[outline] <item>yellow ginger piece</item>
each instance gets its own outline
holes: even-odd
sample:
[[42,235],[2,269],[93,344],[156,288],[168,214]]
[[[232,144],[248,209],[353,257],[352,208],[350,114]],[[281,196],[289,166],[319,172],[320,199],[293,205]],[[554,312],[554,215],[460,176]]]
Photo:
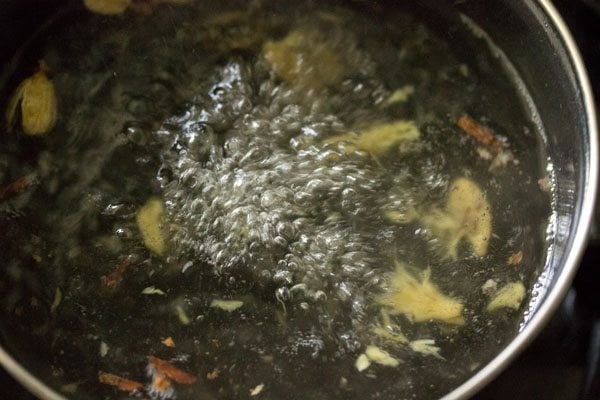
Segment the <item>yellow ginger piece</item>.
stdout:
[[98,14],[107,15],[113,15],[120,14],[124,13],[131,4],[132,0],[83,0],[84,5],[91,11]]
[[380,295],[376,298],[377,303],[387,308],[389,314],[394,315],[404,314],[410,321],[417,322],[438,321],[450,324],[461,325],[465,322],[462,317],[463,304],[457,300],[441,293],[437,286],[430,282],[430,270],[428,269],[422,272],[422,276],[418,279],[408,271],[404,265],[397,263],[395,272],[389,278],[389,288],[387,292]]
[[263,55],[279,78],[288,84],[304,86],[316,89],[320,89],[341,79],[343,72],[343,67],[333,49],[322,41],[319,35],[304,29],[292,30],[285,38],[278,41],[267,41],[263,46]]
[[21,124],[24,133],[31,136],[42,136],[50,132],[55,124],[57,112],[57,102],[54,85],[46,74],[43,62],[38,71],[33,75],[25,80],[18,86],[9,103],[6,112],[6,118],[9,128],[12,128],[15,122],[16,112],[20,103],[21,119]]
[[390,355],[387,351],[383,350],[378,347],[373,345],[368,345],[364,353],[368,359],[368,360],[385,366],[396,367],[400,364],[400,361]]
[[358,356],[355,362],[355,368],[360,372],[361,372],[367,369],[371,364],[371,362],[367,356],[363,353]]
[[215,299],[211,301],[210,307],[212,308],[216,308],[220,309],[224,311],[231,312],[243,306],[244,303],[242,301],[232,300],[225,300]]
[[474,253],[481,257],[486,255],[492,229],[492,221],[491,208],[484,194],[477,184],[468,178],[461,177],[455,180],[452,184],[444,211],[434,210],[431,214],[422,217],[421,222],[430,229],[434,235],[440,238],[446,247],[446,255],[456,260],[459,242],[464,238],[468,240]]
[[394,122],[377,124],[359,132],[358,134],[342,134],[331,137],[322,142],[325,144],[336,144],[342,142],[348,143],[345,149],[346,154],[351,154],[358,150],[366,152],[374,156],[381,156],[388,152],[393,148],[404,142],[410,142],[416,140],[420,137],[420,132],[414,121],[401,120]]
[[415,90],[413,85],[406,85],[401,88],[395,90],[390,96],[383,104],[384,108],[385,107],[398,103],[403,103],[407,101],[410,96],[414,94]]
[[425,355],[430,355],[442,360],[445,359],[439,354],[441,349],[435,345],[435,341],[432,339],[420,339],[409,342],[409,347],[415,352]]
[[136,221],[146,247],[155,254],[162,257],[166,254],[167,248],[163,225],[164,209],[162,200],[156,197],[152,197],[139,209],[136,215]]
[[498,290],[485,309],[490,312],[502,308],[511,308],[515,310],[519,309],[520,306],[525,297],[526,290],[522,282],[512,282],[507,284]]

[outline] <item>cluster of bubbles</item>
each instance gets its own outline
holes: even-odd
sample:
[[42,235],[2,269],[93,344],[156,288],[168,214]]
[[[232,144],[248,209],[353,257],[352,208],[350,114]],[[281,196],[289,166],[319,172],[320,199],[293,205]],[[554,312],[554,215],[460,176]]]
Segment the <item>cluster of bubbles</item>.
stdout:
[[[375,204],[391,183],[388,172],[367,154],[345,155],[341,146],[323,146],[323,139],[333,134],[348,132],[346,115],[354,116],[373,106],[383,91],[382,85],[363,77],[345,80],[337,89],[318,92],[296,88],[278,83],[264,60],[248,60],[238,58],[216,68],[205,93],[198,95],[184,113],[166,121],[157,133],[167,147],[158,176],[173,227],[172,243],[179,252],[190,252],[213,266],[217,274],[249,272],[259,286],[277,285],[276,298],[284,303],[295,293],[301,293],[305,299],[319,302],[331,297],[343,301],[351,301],[356,311],[362,311],[365,302],[360,295],[373,277],[373,269],[380,265],[381,256],[377,238],[381,233],[381,211]],[[332,104],[346,105],[335,113],[331,112]],[[370,63],[363,55],[360,62]]]

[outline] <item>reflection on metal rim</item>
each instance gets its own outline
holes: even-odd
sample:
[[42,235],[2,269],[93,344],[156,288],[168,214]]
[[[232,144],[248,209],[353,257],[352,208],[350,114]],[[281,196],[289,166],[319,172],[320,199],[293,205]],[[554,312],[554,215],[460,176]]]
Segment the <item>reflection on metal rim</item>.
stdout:
[[441,400],[452,400],[465,399],[475,394],[507,367],[534,338],[546,324],[562,301],[570,285],[587,242],[589,229],[593,215],[597,187],[598,165],[598,157],[597,122],[591,88],[585,68],[578,49],[563,19],[549,0],[538,0],[538,3],[557,31],[566,49],[569,60],[574,68],[584,104],[586,114],[589,144],[588,157],[582,191],[583,198],[571,248],[567,252],[566,260],[562,271],[555,284],[547,294],[540,307],[524,329],[517,336],[504,350],[469,380],[447,395]]
[[[593,214],[596,192],[598,168],[598,159],[597,124],[591,89],[581,56],[567,27],[557,11],[549,0],[536,0],[539,5],[553,24],[562,40],[575,72],[584,103],[587,120],[589,146],[588,160],[583,191],[583,200],[571,248],[569,249],[563,269],[554,286],[547,294],[541,306],[527,325],[506,348],[488,364],[466,382],[444,397],[443,400],[455,400],[468,398],[473,395],[494,378],[530,343],[548,321],[561,302],[572,281],[580,258],[587,242],[587,235]],[[16,361],[0,346],[0,364],[17,380],[36,396],[45,400],[67,400],[64,396],[58,393],[39,380]]]
[[41,399],[48,400],[67,400],[64,396],[60,395],[34,376],[16,361],[0,346],[0,363],[10,374],[14,378],[22,384],[33,394]]

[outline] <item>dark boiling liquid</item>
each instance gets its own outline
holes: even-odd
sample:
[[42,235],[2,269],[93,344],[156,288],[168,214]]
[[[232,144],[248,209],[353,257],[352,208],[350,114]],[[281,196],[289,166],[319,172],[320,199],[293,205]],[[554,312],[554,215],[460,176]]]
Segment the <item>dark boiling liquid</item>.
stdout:
[[[75,390],[74,398],[126,398],[128,394],[97,382],[100,370],[146,384],[136,398],[225,399],[247,398],[261,384],[261,399],[394,399],[439,397],[459,385],[500,351],[517,332],[531,294],[518,310],[484,311],[489,300],[481,288],[491,278],[499,286],[519,280],[531,289],[545,262],[550,197],[537,186],[547,169],[541,133],[532,123],[522,95],[490,50],[458,24],[440,25],[438,18],[417,6],[391,12],[356,4],[221,1],[157,7],[150,15],[106,17],[87,15],[48,32],[35,54],[48,64],[59,102],[58,124],[47,138],[33,140],[17,134],[2,138],[0,183],[28,174],[36,183],[20,195],[0,202],[0,217],[4,233],[0,240],[2,319],[6,346],[58,390]],[[400,314],[390,318],[409,340],[433,339],[441,357],[417,353],[405,344],[392,344],[371,332],[382,323],[381,308],[374,299],[384,291],[397,261],[417,270],[431,269],[431,279],[442,292],[463,302],[464,325],[410,321]],[[453,179],[467,176],[481,186],[492,208],[493,222],[488,254],[476,257],[465,240],[460,243],[457,260],[442,256],[443,243],[417,220],[399,225],[384,218],[385,212],[443,208]],[[263,54],[264,42],[281,40],[295,30],[311,37],[313,48],[323,48],[338,59],[342,72],[334,83],[310,85],[283,81]],[[377,157],[366,153],[348,155],[322,143],[336,135],[398,120],[414,120],[421,138]],[[135,220],[136,211],[153,195],[165,203],[169,251],[166,257],[155,256],[145,247]],[[514,157],[504,166],[490,170],[491,161],[482,157],[482,146],[458,127],[455,121],[465,113],[493,128]],[[146,370],[150,354],[166,360],[199,378],[194,385],[173,383],[173,390],[156,391]],[[375,364],[359,373],[354,362],[369,344],[379,346],[401,362],[397,368]],[[243,300],[242,308],[228,312],[209,306],[214,299]],[[394,91],[409,84],[415,89],[405,102],[385,104]],[[508,256],[522,249],[524,256],[520,266],[508,265]],[[121,281],[108,288],[106,277],[120,268]],[[141,294],[148,286],[161,290],[163,294]],[[24,64],[19,72],[24,78],[33,67]],[[175,348],[160,343],[171,336]],[[325,57],[302,62],[307,62],[328,63]]]

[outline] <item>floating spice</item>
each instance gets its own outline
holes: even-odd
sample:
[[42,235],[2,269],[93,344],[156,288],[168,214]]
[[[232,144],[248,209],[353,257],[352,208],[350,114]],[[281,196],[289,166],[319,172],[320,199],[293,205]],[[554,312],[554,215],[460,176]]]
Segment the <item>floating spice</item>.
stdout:
[[511,282],[499,289],[489,303],[486,308],[487,311],[494,311],[501,308],[510,308],[516,310],[520,308],[521,304],[525,297],[526,291],[525,287],[522,282]]
[[507,264],[516,266],[520,264],[522,264],[521,263],[523,259],[523,251],[521,250],[518,251],[510,255],[507,260]]
[[340,80],[344,69],[336,54],[317,34],[306,29],[299,29],[290,32],[286,37],[278,41],[267,41],[263,46],[263,55],[273,70],[281,80],[289,84],[304,86],[319,89]]
[[18,86],[9,103],[6,112],[6,118],[9,128],[13,128],[16,121],[17,111],[20,107],[21,126],[24,133],[31,136],[41,136],[45,135],[51,131],[55,124],[57,112],[57,102],[54,85],[51,80],[47,77],[47,67],[44,62],[40,62],[40,66],[35,74],[25,80]]
[[215,299],[211,301],[210,307],[212,308],[216,308],[229,312],[231,312],[243,306],[244,303],[242,301],[232,300],[223,300]]
[[136,221],[144,242],[144,245],[152,252],[161,257],[165,255],[167,250],[167,245],[164,233],[163,220],[164,212],[164,208],[162,200],[156,197],[152,197],[139,209],[136,215]]
[[481,257],[486,255],[492,230],[492,221],[491,208],[484,194],[477,184],[468,178],[458,178],[453,183],[450,189],[446,204],[445,211],[435,210],[431,213],[421,218],[422,223],[430,229],[432,233],[444,242],[446,255],[455,260],[458,255],[458,245],[463,238],[467,239],[476,255]]
[[158,358],[154,356],[149,356],[148,358],[149,366],[153,368],[157,373],[163,375],[172,380],[178,383],[183,384],[193,384],[197,381],[196,377],[176,367],[170,363],[164,360]]
[[367,356],[364,353],[359,355],[359,356],[355,362],[355,367],[360,373],[370,367],[371,363],[371,362]]
[[387,351],[383,350],[376,346],[370,345],[366,347],[365,354],[370,361],[377,363],[381,365],[393,367],[397,367],[400,363],[400,361],[391,356]]
[[54,298],[50,308],[50,312],[54,314],[56,310],[61,303],[63,298],[62,292],[60,288],[56,288]]
[[256,396],[262,392],[265,386],[264,384],[260,384],[250,390],[250,396]]
[[409,347],[415,352],[425,355],[430,355],[442,360],[445,359],[439,354],[441,349],[435,345],[435,340],[431,339],[420,339],[418,340],[414,340],[409,343]]
[[476,140],[485,145],[489,146],[498,152],[503,147],[503,143],[497,138],[492,130],[486,126],[478,122],[465,114],[458,119],[457,123],[460,128],[465,132]]
[[108,353],[109,349],[109,347],[106,343],[102,341],[100,344],[99,353],[101,357],[105,357]]
[[407,101],[409,97],[414,94],[415,90],[413,85],[407,85],[395,90],[390,96],[383,104],[384,108],[385,107],[398,103],[403,103]]
[[356,134],[351,133],[338,135],[326,139],[322,144],[335,144],[343,142],[347,142],[344,151],[347,155],[360,150],[368,153],[374,156],[381,156],[385,154],[395,147],[404,142],[410,142],[416,140],[420,137],[420,132],[414,121],[402,120],[394,122],[377,124],[363,130]]
[[443,294],[430,280],[431,271],[427,269],[421,273],[420,279],[411,274],[403,264],[397,263],[395,272],[389,277],[388,290],[384,293],[376,297],[376,302],[385,307],[391,315],[404,314],[410,321],[419,322],[436,321],[459,325],[465,324],[462,316],[463,304],[457,300]]
[[220,372],[219,368],[214,368],[213,371],[209,372],[208,372],[206,376],[207,380],[214,380],[218,378],[220,374],[221,370]]
[[168,347],[174,348],[175,347],[175,343],[172,337],[167,337],[167,338],[161,341],[161,343]]
[[150,286],[143,289],[141,293],[147,295],[158,295],[165,296],[166,294],[165,292],[160,289],[155,288],[154,286]]
[[152,379],[151,386],[151,392],[161,393],[163,398],[169,398],[173,395],[173,390],[171,382],[167,377],[161,374],[155,374]]
[[130,392],[141,390],[144,386],[142,383],[124,378],[110,373],[100,372],[99,375],[99,381],[104,384],[106,384],[117,387],[120,390]]

